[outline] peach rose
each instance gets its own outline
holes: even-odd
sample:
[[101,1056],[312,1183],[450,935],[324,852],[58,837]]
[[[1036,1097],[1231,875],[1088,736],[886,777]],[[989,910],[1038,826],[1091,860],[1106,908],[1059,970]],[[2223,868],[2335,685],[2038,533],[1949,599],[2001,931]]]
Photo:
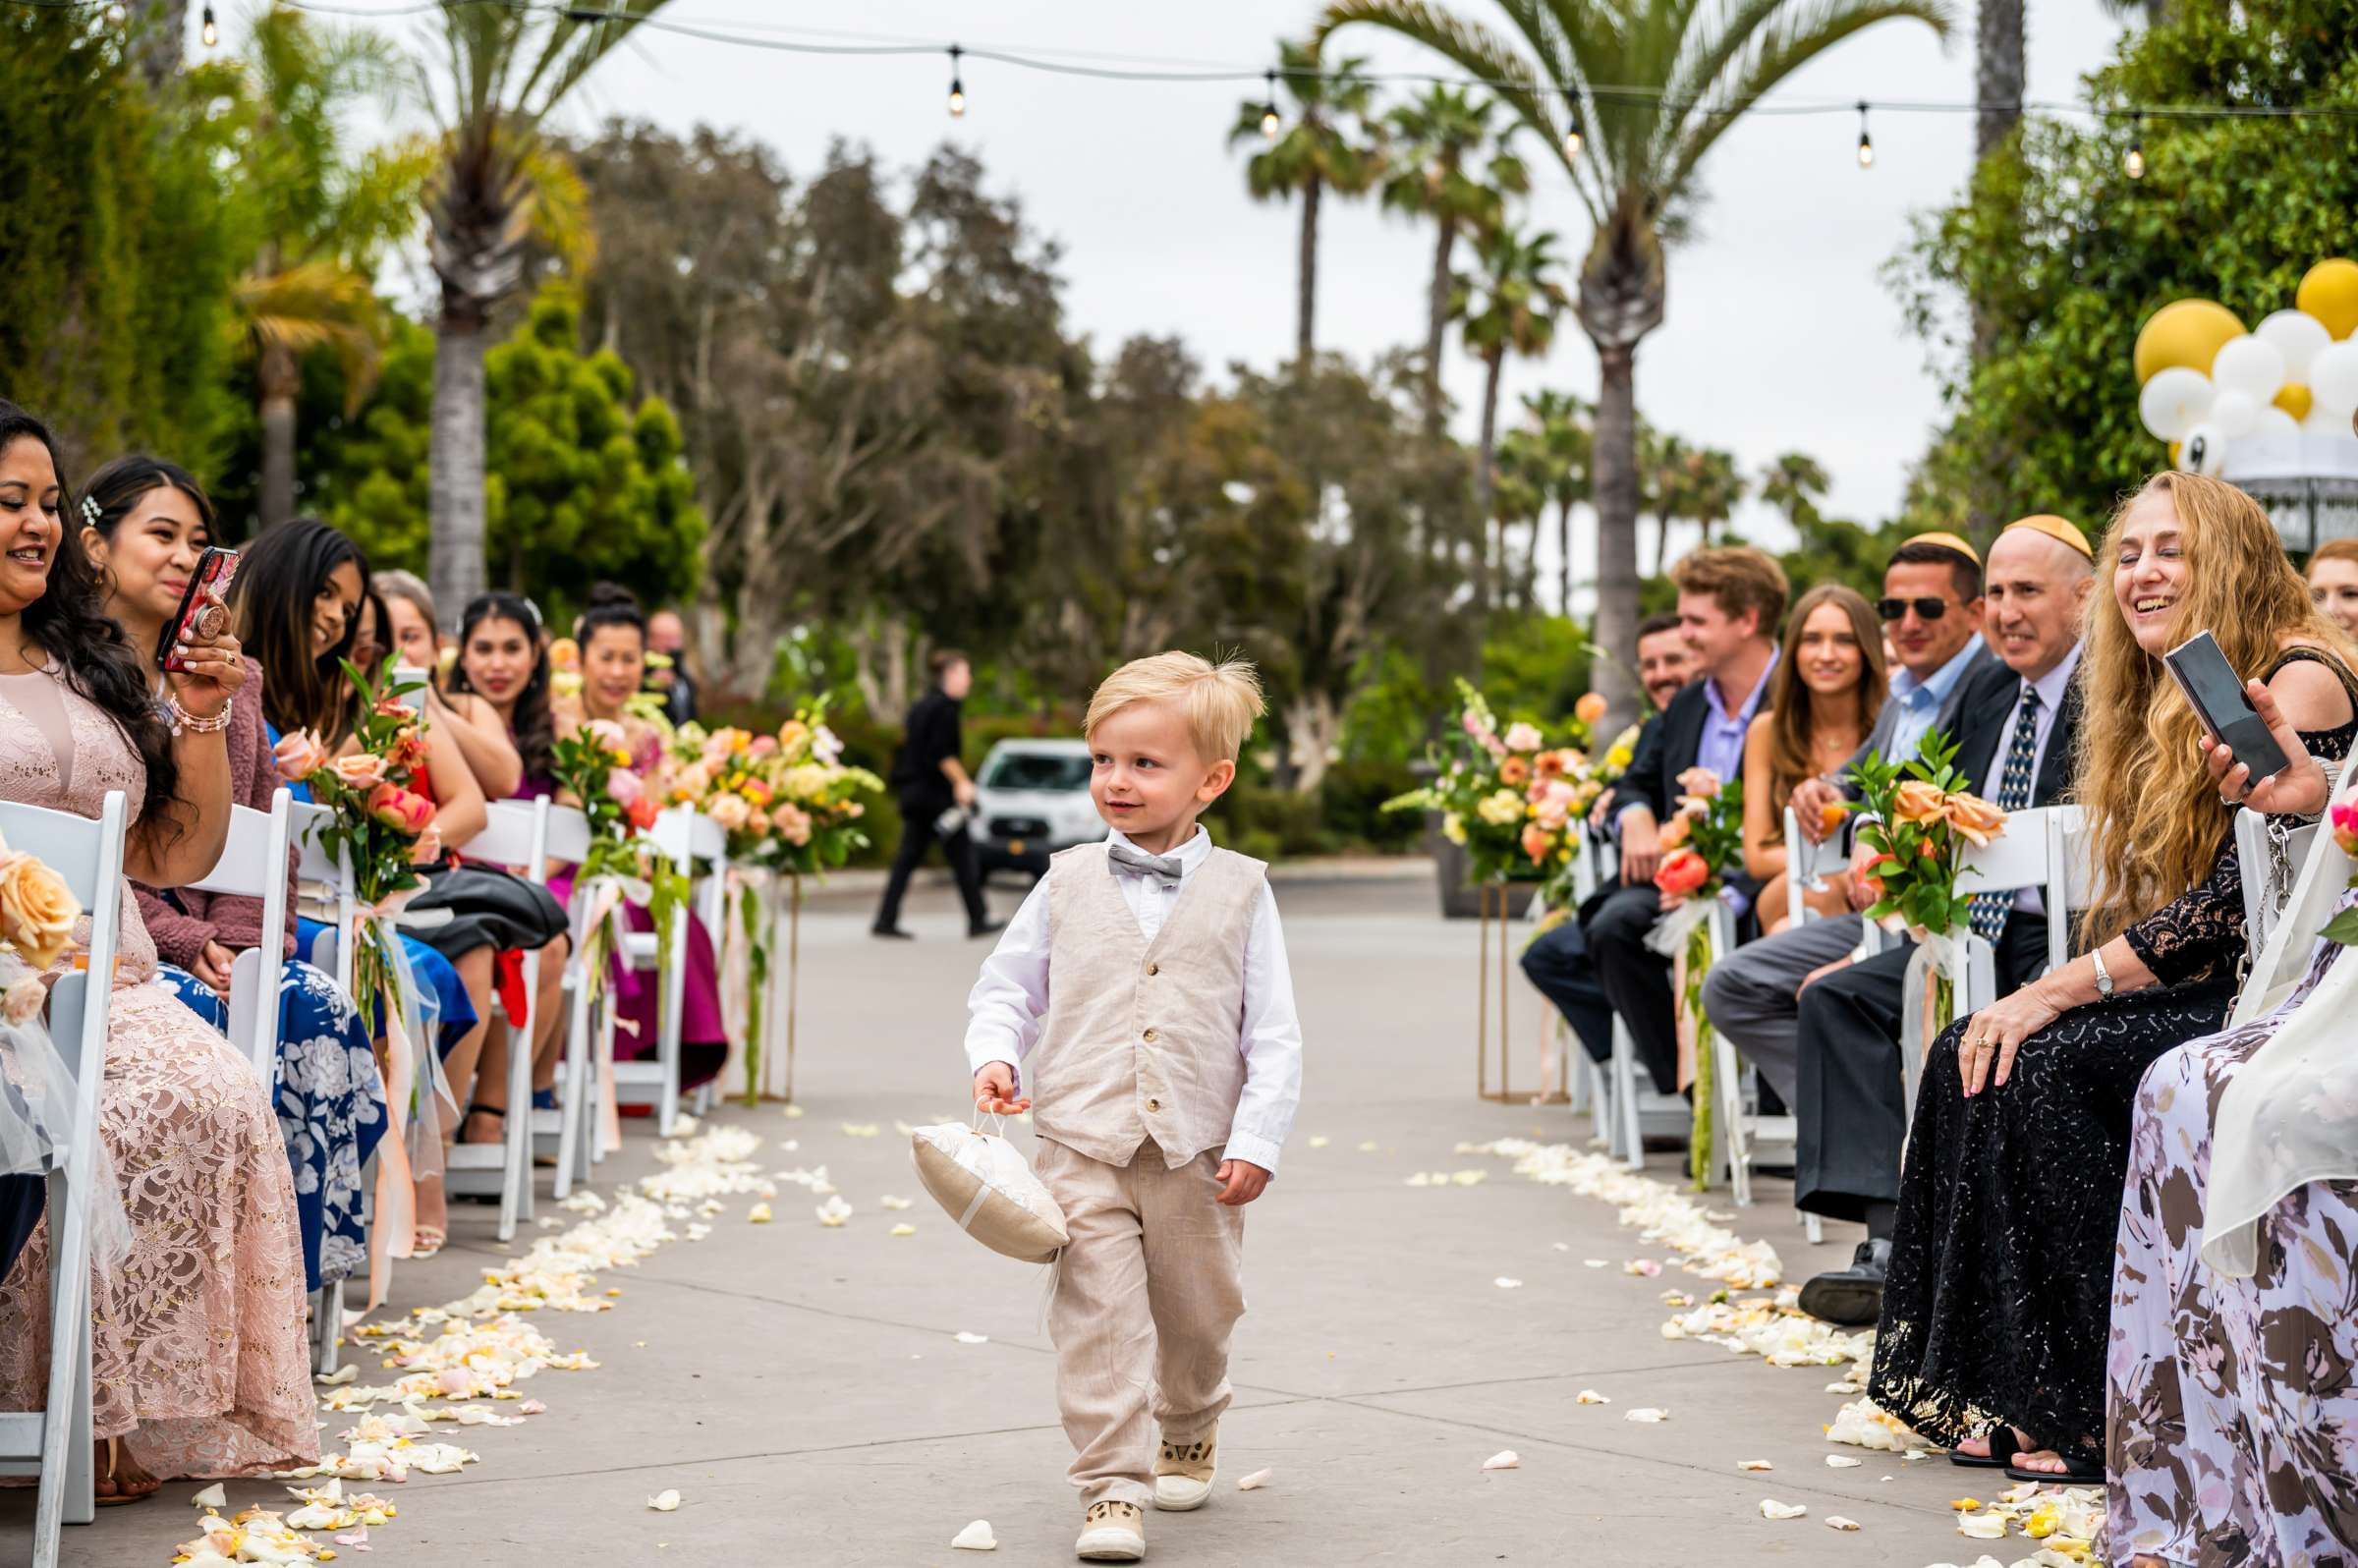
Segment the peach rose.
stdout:
[[605,750],[628,753],[627,733],[622,725],[614,720],[601,718],[590,720],[586,727],[588,733],[594,743]]
[[1682,796],[1704,798],[1715,796],[1722,786],[1722,780],[1711,769],[1695,765],[1683,771],[1677,777],[1676,782]]
[[774,755],[780,751],[780,741],[774,736],[765,734],[753,739],[750,750],[751,755],[756,757],[766,757]]
[[1528,782],[1531,770],[1528,762],[1521,756],[1511,756],[1500,761],[1498,771],[1501,784],[1511,787],[1518,787]]
[[571,638],[559,638],[552,641],[547,651],[550,667],[555,670],[573,670],[579,667],[581,660],[580,645]]
[[385,759],[371,753],[361,752],[337,758],[328,766],[338,781],[357,792],[369,790],[385,781],[386,773]]
[[1961,792],[1947,797],[1944,808],[1951,829],[1979,847],[1986,847],[1992,838],[2003,833],[2006,814],[1990,802],[1970,794]]
[[1535,752],[1544,744],[1542,732],[1532,724],[1520,721],[1511,725],[1502,740],[1509,752],[1524,753]]
[[1662,860],[1654,880],[1657,889],[1677,897],[1692,895],[1710,881],[1712,873],[1710,866],[1692,849],[1680,848],[1673,851]]
[[34,970],[45,970],[56,962],[73,941],[75,924],[84,911],[60,875],[31,855],[10,854],[0,858],[0,933]]
[[746,826],[753,813],[752,808],[742,797],[731,794],[715,796],[706,809],[706,812],[715,823],[726,831],[734,832]]
[[274,764],[281,779],[290,782],[299,782],[308,778],[326,762],[326,750],[315,735],[307,730],[295,730],[283,736],[273,751]]
[[806,845],[812,836],[813,820],[809,813],[791,803],[782,803],[771,814],[771,821],[778,834],[789,843],[798,846]]
[[1673,814],[1661,828],[1658,837],[1659,846],[1666,850],[1683,846],[1688,842],[1694,819],[1682,812]]
[[1899,821],[1928,827],[1941,819],[1945,798],[1943,792],[1930,782],[1918,779],[1911,779],[1899,783],[1894,802],[1894,812]]
[[22,1026],[38,1016],[48,1001],[48,987],[36,977],[28,977],[7,987],[5,993],[0,993],[0,1017],[10,1024]]
[[440,862],[443,857],[443,847],[439,823],[429,821],[413,846],[410,859],[413,866],[431,866]]
[[1575,702],[1574,715],[1585,724],[1594,725],[1602,720],[1607,711],[1607,700],[1600,694],[1593,692],[1584,695]]
[[786,720],[778,730],[777,741],[782,751],[791,756],[812,739],[809,725],[799,718]]
[[423,833],[433,821],[435,810],[433,803],[420,795],[388,782],[376,785],[366,799],[365,810],[371,818],[397,831],[415,835]]

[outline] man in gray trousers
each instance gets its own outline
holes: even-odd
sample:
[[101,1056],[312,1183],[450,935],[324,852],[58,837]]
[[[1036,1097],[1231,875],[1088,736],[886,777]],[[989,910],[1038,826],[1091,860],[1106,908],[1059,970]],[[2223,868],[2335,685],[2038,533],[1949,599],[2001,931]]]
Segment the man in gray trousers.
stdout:
[[[1958,736],[1958,711],[1974,674],[1997,662],[1981,636],[1984,608],[1981,562],[1964,540],[1950,533],[1916,535],[1901,545],[1888,562],[1880,608],[1898,661],[1885,701],[1854,763],[1872,752],[1893,761],[1913,758],[1923,738],[1937,728],[1953,740]],[[1797,1091],[1796,992],[1814,972],[1842,962],[1862,940],[1861,918],[1855,914],[1793,925],[1715,961],[1705,982],[1702,1002],[1713,1028],[1756,1067],[1785,1104],[1794,1104]],[[1818,829],[1821,804],[1852,792],[1845,769],[1844,781],[1809,780],[1797,787],[1791,804],[1806,832]]]

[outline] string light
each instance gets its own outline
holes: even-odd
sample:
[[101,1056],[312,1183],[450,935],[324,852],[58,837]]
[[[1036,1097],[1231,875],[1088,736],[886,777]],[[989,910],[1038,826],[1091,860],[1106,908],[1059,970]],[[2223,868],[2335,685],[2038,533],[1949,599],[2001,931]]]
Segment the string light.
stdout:
[[2146,172],[2147,162],[2142,146],[2141,124],[2141,114],[2133,111],[2130,118],[2130,143],[2123,157],[2123,170],[2130,180],[2141,180]]
[[960,62],[964,50],[954,42],[948,49],[953,74],[948,98],[948,111],[953,118],[962,118],[966,110],[966,99],[960,75]]
[[206,48],[216,47],[218,40],[218,33],[213,9],[209,3],[203,7],[201,21],[201,39]]
[[1273,144],[1280,134],[1281,121],[1276,102],[1276,72],[1272,69],[1264,74],[1267,94],[1262,128],[1264,138]]
[[1567,102],[1568,121],[1563,140],[1564,153],[1567,159],[1577,158],[1581,152],[1583,144],[1583,126],[1577,98]]
[[1860,122],[1860,128],[1856,154],[1859,167],[1863,170],[1871,169],[1874,165],[1875,155],[1867,121],[1869,105],[1862,99],[1857,106]]

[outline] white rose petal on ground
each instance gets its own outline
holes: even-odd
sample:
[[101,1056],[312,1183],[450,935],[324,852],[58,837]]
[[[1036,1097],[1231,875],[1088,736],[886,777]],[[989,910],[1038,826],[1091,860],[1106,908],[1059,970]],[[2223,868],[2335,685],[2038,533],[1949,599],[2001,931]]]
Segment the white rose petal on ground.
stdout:
[[1503,1450],[1486,1459],[1481,1468],[1486,1471],[1514,1469],[1520,1466],[1519,1454],[1512,1450]]
[[1315,1135],[1308,1140],[1308,1144],[1311,1148],[1322,1148],[1328,1147],[1331,1141],[1326,1135]]
[[1583,1405],[1602,1405],[1611,1403],[1609,1398],[1593,1389],[1583,1389],[1576,1395],[1576,1403]]
[[1764,1519],[1774,1521],[1789,1520],[1806,1516],[1808,1510],[1806,1505],[1788,1504],[1772,1499],[1763,1499],[1759,1505],[1759,1510]]
[[1857,1458],[1830,1454],[1825,1457],[1827,1468],[1840,1469],[1858,1468],[1863,1465],[1863,1461]]
[[666,1512],[676,1511],[681,1504],[681,1493],[676,1489],[666,1489],[647,1498],[646,1505],[651,1511]]
[[348,1363],[332,1373],[314,1375],[314,1383],[323,1386],[339,1386],[354,1382],[357,1378],[359,1371],[357,1363]]
[[1236,1488],[1243,1490],[1259,1489],[1267,1485],[1273,1473],[1271,1469],[1264,1468],[1239,1479]]
[[825,1227],[836,1228],[842,1227],[853,1211],[852,1206],[837,1194],[827,1198],[826,1202],[814,1206],[814,1212],[820,1224]]
[[805,1108],[798,1103],[789,1103],[784,1109],[784,1115],[789,1119],[799,1119],[806,1114]]
[[1494,1286],[1503,1290],[1521,1289],[1524,1281],[1507,1276],[1498,1276],[1493,1279]]
[[880,1206],[889,1211],[899,1211],[906,1210],[913,1206],[913,1200],[885,1194],[880,1200]]
[[1857,1522],[1842,1516],[1827,1516],[1823,1522],[1829,1528],[1844,1532],[1856,1532],[1861,1528]]
[[1745,1471],[1764,1472],[1773,1471],[1773,1466],[1770,1461],[1764,1459],[1741,1461],[1738,1469]]
[[977,1334],[966,1331],[960,1331],[955,1334],[956,1341],[962,1344],[975,1345],[988,1343],[988,1336]]
[[1658,1424],[1667,1420],[1668,1412],[1664,1409],[1645,1407],[1629,1410],[1624,1416],[1627,1421],[1644,1424]]
[[913,1224],[903,1223],[892,1227],[888,1234],[895,1238],[911,1236],[917,1233],[917,1229]]
[[980,1551],[995,1550],[997,1543],[988,1521],[980,1519],[972,1522],[957,1534],[950,1543],[953,1548]]
[[1378,1145],[1373,1140],[1360,1143],[1357,1147],[1359,1152],[1377,1152]]
[[747,1216],[749,1223],[765,1224],[772,1222],[772,1207],[767,1202],[754,1204],[749,1210]]
[[1957,1528],[1959,1534],[1976,1540],[2001,1540],[2006,1536],[2007,1516],[1994,1510],[1984,1513],[1967,1513],[1959,1518]]
[[196,1493],[191,1499],[192,1503],[198,1507],[213,1510],[218,1510],[226,1506],[225,1486],[221,1484],[217,1483]]

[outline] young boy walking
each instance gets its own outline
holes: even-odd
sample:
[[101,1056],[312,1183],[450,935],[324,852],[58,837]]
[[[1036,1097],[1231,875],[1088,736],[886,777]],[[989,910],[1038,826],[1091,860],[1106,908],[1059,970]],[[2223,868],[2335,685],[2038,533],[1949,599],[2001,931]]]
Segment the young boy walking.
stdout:
[[1172,1512],[1200,1508],[1212,1492],[1219,1419],[1229,1403],[1228,1341],[1245,1305],[1241,1275],[1242,1211],[1270,1182],[1299,1098],[1302,1043],[1277,910],[1261,862],[1214,847],[1197,819],[1231,784],[1242,746],[1265,706],[1252,666],[1169,651],[1122,666],[1094,693],[1084,726],[1093,754],[1092,800],[1110,828],[1107,840],[1059,853],[986,961],[973,993],[966,1044],[979,1107],[1000,1115],[1035,1108],[1036,1172],[1064,1209],[1069,1231],[1049,1315],[1063,1426],[1077,1452],[1069,1473],[1086,1508],[1077,1556],[1092,1561],[1141,1561],[1147,1504]]

